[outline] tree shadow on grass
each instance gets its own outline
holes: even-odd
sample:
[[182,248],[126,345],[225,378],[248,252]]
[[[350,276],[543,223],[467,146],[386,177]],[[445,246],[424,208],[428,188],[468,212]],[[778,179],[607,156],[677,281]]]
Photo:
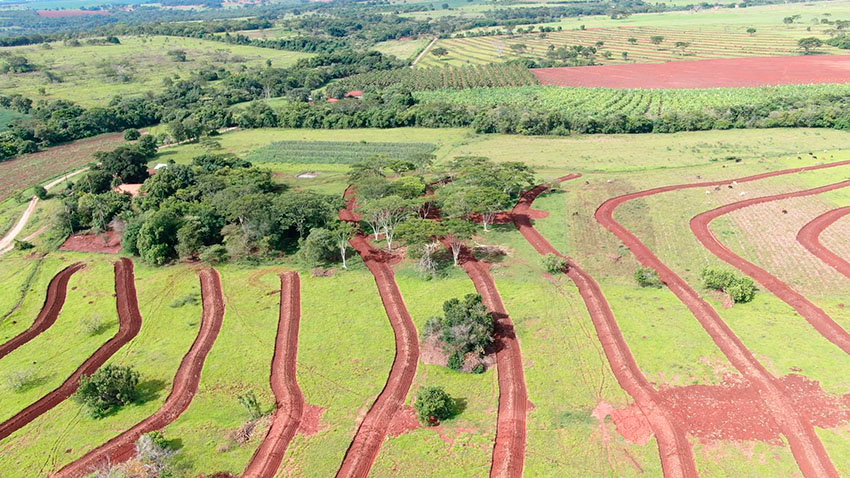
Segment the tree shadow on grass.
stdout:
[[137,388],[138,395],[135,404],[143,404],[160,397],[161,393],[168,385],[166,381],[156,379],[152,380],[147,380],[140,383]]
[[451,411],[451,415],[447,419],[453,419],[460,415],[466,410],[468,403],[467,399],[463,398],[454,398]]

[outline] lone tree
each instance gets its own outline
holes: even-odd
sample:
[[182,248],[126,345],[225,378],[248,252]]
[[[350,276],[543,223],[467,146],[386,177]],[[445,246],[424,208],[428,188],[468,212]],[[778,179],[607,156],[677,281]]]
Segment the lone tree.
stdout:
[[798,40],[798,46],[804,50],[804,54],[811,54],[816,49],[823,46],[823,42],[819,38],[813,37],[807,37]]
[[518,54],[525,52],[527,50],[527,46],[525,44],[519,43],[515,43],[517,44],[511,44],[510,47],[513,50]]
[[475,294],[468,294],[462,299],[454,298],[447,301],[443,304],[444,316],[429,319],[423,332],[426,338],[435,337],[440,341],[443,351],[449,356],[448,367],[459,371],[463,366],[466,355],[472,353],[482,357],[485,347],[493,341],[494,323],[492,316],[483,303],[482,296]]
[[637,38],[631,37],[629,39],[628,37],[628,42],[634,45],[635,43],[636,45],[638,41]]
[[658,35],[654,35],[656,36],[651,36],[650,39],[651,43],[655,45],[659,45],[663,42],[665,37]]
[[685,51],[687,47],[689,47],[691,43],[682,41],[679,41],[675,42],[675,47],[680,50],[680,53],[683,57],[685,55]]
[[748,27],[746,31],[750,36],[754,35],[757,31],[755,28],[751,27]]
[[453,257],[454,265],[457,266],[460,252],[465,244],[475,233],[477,229],[476,225],[470,222],[457,219],[453,219],[443,222],[445,234],[445,239],[451,249]]
[[453,399],[442,387],[436,386],[427,386],[419,389],[416,395],[416,400],[413,407],[417,410],[419,420],[423,425],[434,426],[438,425],[441,421],[452,417],[455,412],[455,403]]
[[448,55],[449,51],[445,48],[441,47],[438,47],[431,50],[431,54],[439,58]]
[[90,416],[94,418],[101,418],[114,409],[135,401],[138,397],[139,373],[130,367],[113,365],[109,364],[98,370],[90,376],[83,375],[80,380],[80,385],[73,399],[85,406]]

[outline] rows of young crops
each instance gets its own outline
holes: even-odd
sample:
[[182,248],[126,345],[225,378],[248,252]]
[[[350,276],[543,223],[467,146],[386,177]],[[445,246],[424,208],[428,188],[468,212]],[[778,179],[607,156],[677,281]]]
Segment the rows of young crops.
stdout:
[[413,69],[405,68],[394,70],[376,71],[353,76],[338,82],[346,90],[353,90],[371,87],[384,87],[397,84],[405,86],[413,90],[433,90],[445,88],[462,89],[480,87],[500,87],[533,85],[538,84],[536,77],[527,68],[517,65],[489,64],[463,67],[438,67]]
[[[550,48],[570,47],[574,45],[593,46],[602,41],[594,61],[599,64],[646,63],[657,63],[671,61],[755,56],[793,55],[800,52],[796,42],[796,38],[820,34],[817,28],[810,32],[802,30],[766,30],[748,33],[744,27],[704,28],[691,30],[654,27],[619,27],[555,32],[443,39],[438,41],[433,48],[445,48],[449,53],[441,58],[428,54],[418,65],[426,67],[437,65],[472,65],[506,61],[522,57],[545,59]],[[823,52],[840,52],[833,47],[823,47]],[[652,37],[664,37],[659,44],[653,43]],[[676,47],[676,42],[686,42],[688,46]]]
[[558,111],[567,115],[601,117],[612,115],[641,116],[652,118],[667,114],[684,114],[731,109],[762,108],[771,105],[802,105],[814,98],[825,99],[850,96],[850,84],[825,84],[821,85],[790,85],[770,87],[746,88],[622,90],[601,88],[572,88],[541,86],[514,88],[451,90],[420,92],[415,95],[422,103],[440,102],[482,108],[494,108],[506,106],[539,111]]
[[436,146],[431,143],[377,142],[314,141],[279,141],[254,151],[248,159],[256,163],[289,163],[306,164],[311,163],[352,164],[376,156],[384,156],[394,158],[406,158],[421,154],[429,154],[436,150]]

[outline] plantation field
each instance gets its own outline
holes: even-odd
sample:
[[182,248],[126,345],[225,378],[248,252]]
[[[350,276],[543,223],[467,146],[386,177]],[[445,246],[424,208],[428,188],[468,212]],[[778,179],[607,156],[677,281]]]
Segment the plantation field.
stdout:
[[94,160],[93,153],[100,151],[110,151],[123,142],[122,134],[106,134],[54,147],[35,153],[27,154],[14,159],[0,162],[0,202],[31,186],[83,167]]
[[[121,44],[68,46],[59,42],[50,43],[50,50],[40,46],[11,47],[3,50],[26,57],[40,71],[4,75],[4,92],[19,93],[34,100],[45,99],[67,99],[86,106],[103,105],[117,95],[131,95],[162,88],[163,78],[188,78],[194,73],[207,68],[223,68],[237,73],[239,69],[263,65],[269,59],[275,67],[285,67],[294,64],[298,59],[311,56],[305,53],[259,48],[191,38],[156,36],[143,37],[120,37]],[[176,62],[166,53],[172,50],[184,50],[188,59],[184,62]],[[44,72],[49,72],[59,78],[61,82],[51,82]]]
[[[802,27],[795,27],[791,29],[765,27],[752,34],[746,32],[747,26],[675,28],[652,26],[632,26],[581,30],[566,30],[558,32],[443,39],[439,40],[432,48],[444,47],[449,53],[441,58],[429,53],[416,65],[421,67],[441,65],[473,65],[507,61],[520,58],[546,59],[549,48],[569,47],[576,45],[591,47],[598,45],[595,62],[599,64],[654,63],[688,60],[789,55],[801,54],[796,40],[805,36],[820,36],[825,40],[824,27],[816,26],[811,32]],[[840,49],[828,46],[818,49],[824,53],[842,53]],[[663,37],[659,44],[653,44],[652,37]],[[687,47],[676,47],[676,42],[687,42]],[[516,51],[515,45],[525,46],[524,50]]]
[[489,64],[475,66],[448,68],[422,68],[412,69],[408,68],[393,70],[367,73],[353,76],[339,82],[346,89],[362,89],[372,87],[384,87],[397,84],[402,85],[412,90],[433,90],[445,88],[461,89],[479,87],[497,87],[534,85],[539,82],[534,75],[525,67],[518,65],[503,65]]
[[436,149],[436,144],[429,143],[356,142],[328,141],[280,141],[259,149],[248,155],[247,160],[258,163],[271,163],[314,164],[320,163],[335,164],[351,164],[365,160],[375,156],[404,159],[419,155],[433,153]]
[[418,38],[414,39],[409,39],[391,40],[377,43],[371,48],[385,54],[395,56],[400,59],[412,59],[429,44],[431,40],[427,38]]

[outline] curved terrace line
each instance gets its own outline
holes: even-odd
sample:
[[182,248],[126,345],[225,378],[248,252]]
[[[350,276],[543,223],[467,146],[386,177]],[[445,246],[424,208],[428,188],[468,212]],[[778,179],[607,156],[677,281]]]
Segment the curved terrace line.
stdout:
[[820,239],[821,233],[837,221],[850,213],[850,207],[842,207],[827,212],[817,217],[805,225],[797,234],[797,241],[813,254],[845,276],[850,278],[850,262],[841,257],[823,245]]

